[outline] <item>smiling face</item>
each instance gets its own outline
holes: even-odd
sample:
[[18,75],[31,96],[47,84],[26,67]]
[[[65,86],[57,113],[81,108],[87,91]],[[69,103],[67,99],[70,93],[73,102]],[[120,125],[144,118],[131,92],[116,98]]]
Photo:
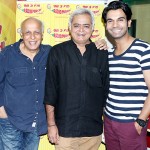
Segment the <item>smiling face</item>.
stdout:
[[21,36],[23,39],[25,49],[29,51],[38,51],[39,49],[39,47],[41,43],[43,36],[42,28],[42,24],[38,21],[34,19],[29,19],[24,22],[23,23],[21,29]]
[[89,14],[81,14],[74,16],[72,21],[70,29],[69,28],[71,36],[73,41],[78,45],[85,45],[89,43],[90,42],[90,38],[92,34],[93,31],[92,28],[91,18]]
[[131,25],[131,20],[127,21],[126,15],[125,14],[122,9],[119,9],[115,10],[111,10],[107,13],[106,22],[106,29],[109,33],[115,40],[124,38],[124,37],[128,36],[128,27],[132,26]]

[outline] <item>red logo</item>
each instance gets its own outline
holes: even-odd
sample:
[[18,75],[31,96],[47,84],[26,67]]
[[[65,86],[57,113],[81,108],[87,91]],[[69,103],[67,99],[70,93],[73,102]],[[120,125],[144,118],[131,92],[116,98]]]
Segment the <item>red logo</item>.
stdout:
[[0,34],[2,34],[2,25],[0,25]]

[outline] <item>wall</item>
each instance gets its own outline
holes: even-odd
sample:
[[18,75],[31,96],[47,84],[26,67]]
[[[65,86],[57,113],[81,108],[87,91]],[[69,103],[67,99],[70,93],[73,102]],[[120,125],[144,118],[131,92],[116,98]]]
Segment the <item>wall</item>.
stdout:
[[136,37],[146,41],[150,43],[150,4],[144,4],[142,5],[132,5],[131,7],[133,14],[133,15],[132,19],[136,19]]

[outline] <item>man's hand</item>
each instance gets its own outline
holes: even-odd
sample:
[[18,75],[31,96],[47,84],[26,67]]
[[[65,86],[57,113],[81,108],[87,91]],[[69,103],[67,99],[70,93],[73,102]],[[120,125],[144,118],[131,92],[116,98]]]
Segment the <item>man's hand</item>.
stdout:
[[136,122],[134,124],[137,131],[140,136],[142,128],[142,127]]
[[59,138],[58,129],[56,125],[52,125],[48,127],[48,139],[50,143],[54,144],[58,144]]
[[108,49],[107,42],[103,39],[99,38],[99,39],[95,41],[95,44],[97,48],[98,49],[103,50],[101,49],[107,50]]
[[0,109],[0,118],[8,118],[8,117],[5,110],[4,106],[1,106]]

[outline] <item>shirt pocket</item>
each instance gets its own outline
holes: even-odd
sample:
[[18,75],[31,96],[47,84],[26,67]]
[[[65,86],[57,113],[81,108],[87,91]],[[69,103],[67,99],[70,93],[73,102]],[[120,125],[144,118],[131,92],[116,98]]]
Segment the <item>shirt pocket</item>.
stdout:
[[87,69],[86,80],[87,84],[91,87],[100,87],[98,88],[102,87],[102,74],[101,70],[100,70],[96,67],[88,67]]
[[8,73],[7,79],[10,84],[10,85],[15,86],[25,86],[33,84],[33,79],[32,70],[28,69],[30,68],[25,67],[21,67],[19,68],[15,68],[10,70]]
[[39,75],[40,81],[43,81],[40,83],[45,84],[46,70],[46,65],[41,65],[39,68],[40,77]]

